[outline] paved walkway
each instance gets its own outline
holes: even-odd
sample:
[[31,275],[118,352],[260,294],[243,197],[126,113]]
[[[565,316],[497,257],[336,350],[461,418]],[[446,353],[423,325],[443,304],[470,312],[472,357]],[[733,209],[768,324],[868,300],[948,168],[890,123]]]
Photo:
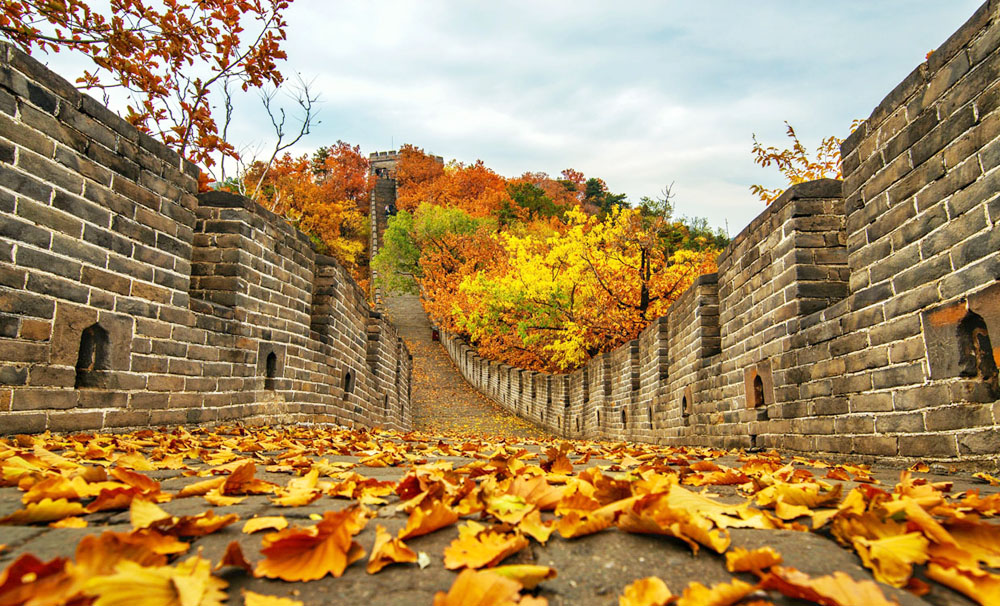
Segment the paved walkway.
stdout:
[[434,433],[454,435],[465,434],[476,437],[490,436],[500,438],[540,438],[548,435],[544,430],[507,412],[483,396],[464,379],[440,343],[432,341],[430,323],[416,295],[398,295],[386,299],[387,313],[413,354],[413,377],[411,399],[414,412],[415,429]]

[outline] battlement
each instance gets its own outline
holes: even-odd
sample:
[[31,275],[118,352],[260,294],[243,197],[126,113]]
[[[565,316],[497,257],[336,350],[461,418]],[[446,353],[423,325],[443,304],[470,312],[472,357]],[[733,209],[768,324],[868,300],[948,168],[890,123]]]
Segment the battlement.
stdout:
[[260,423],[325,422],[410,429],[410,354],[390,324],[368,308],[366,296],[336,260],[317,253],[308,238],[279,217],[246,198],[222,192],[198,193],[198,169],[17,49],[0,42],[0,407],[4,420],[0,433],[85,430],[241,420]]

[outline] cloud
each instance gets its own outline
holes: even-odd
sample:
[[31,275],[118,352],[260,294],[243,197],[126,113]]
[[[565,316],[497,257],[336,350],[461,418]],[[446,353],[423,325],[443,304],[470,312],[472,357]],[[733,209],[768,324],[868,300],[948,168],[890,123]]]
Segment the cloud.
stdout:
[[[852,119],[866,117],[885,95],[974,12],[982,0],[896,0],[823,3],[786,0],[752,4],[730,0],[706,3],[652,0],[559,0],[480,3],[448,0],[358,2],[298,0],[288,9],[287,72],[300,71],[322,96],[321,123],[295,151],[302,154],[340,139],[359,145],[368,153],[410,142],[445,157],[470,162],[480,158],[502,174],[517,175],[529,170],[556,173],[569,166],[604,179],[613,191],[626,193],[633,202],[673,181],[679,212],[707,217],[714,226],[727,224],[734,235],[762,209],[747,188],[755,182],[778,187],[780,177],[753,164],[750,152],[753,132],[766,144],[785,145],[783,120],[790,121],[810,148],[827,135],[845,136]],[[233,133],[244,140],[267,141],[269,125],[252,98],[238,101],[239,121]]]

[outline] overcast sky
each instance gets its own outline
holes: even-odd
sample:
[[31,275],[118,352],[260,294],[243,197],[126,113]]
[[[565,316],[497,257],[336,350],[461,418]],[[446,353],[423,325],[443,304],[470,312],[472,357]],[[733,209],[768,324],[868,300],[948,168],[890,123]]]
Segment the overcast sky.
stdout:
[[[846,136],[852,119],[867,117],[882,98],[977,9],[982,0],[723,1],[506,1],[382,0],[377,2],[296,0],[289,11],[286,74],[300,72],[322,96],[320,123],[297,150],[305,152],[340,139],[359,145],[367,153],[412,143],[438,155],[469,163],[478,159],[507,177],[538,170],[556,175],[567,166],[604,179],[613,192],[624,192],[634,202],[672,182],[678,213],[704,217],[735,234],[764,208],[748,191],[750,184],[781,185],[775,172],[754,166],[750,151],[754,132],[763,143],[786,147],[783,120],[791,122],[810,149],[827,135]],[[254,114],[249,99],[239,105],[237,141],[265,140],[268,123]]]

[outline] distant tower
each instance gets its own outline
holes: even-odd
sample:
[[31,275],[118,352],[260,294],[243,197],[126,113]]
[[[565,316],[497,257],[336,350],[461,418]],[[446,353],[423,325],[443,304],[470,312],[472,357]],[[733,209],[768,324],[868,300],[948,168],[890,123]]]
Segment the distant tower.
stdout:
[[[397,151],[372,152],[369,157],[371,175],[375,178],[373,189],[370,197],[371,244],[370,249],[372,259],[377,254],[383,242],[383,233],[387,224],[388,216],[396,212],[396,171],[401,154]],[[376,270],[371,268],[371,294],[377,310],[382,310],[382,294],[376,285]],[[443,165],[443,158],[439,156],[431,156]]]

